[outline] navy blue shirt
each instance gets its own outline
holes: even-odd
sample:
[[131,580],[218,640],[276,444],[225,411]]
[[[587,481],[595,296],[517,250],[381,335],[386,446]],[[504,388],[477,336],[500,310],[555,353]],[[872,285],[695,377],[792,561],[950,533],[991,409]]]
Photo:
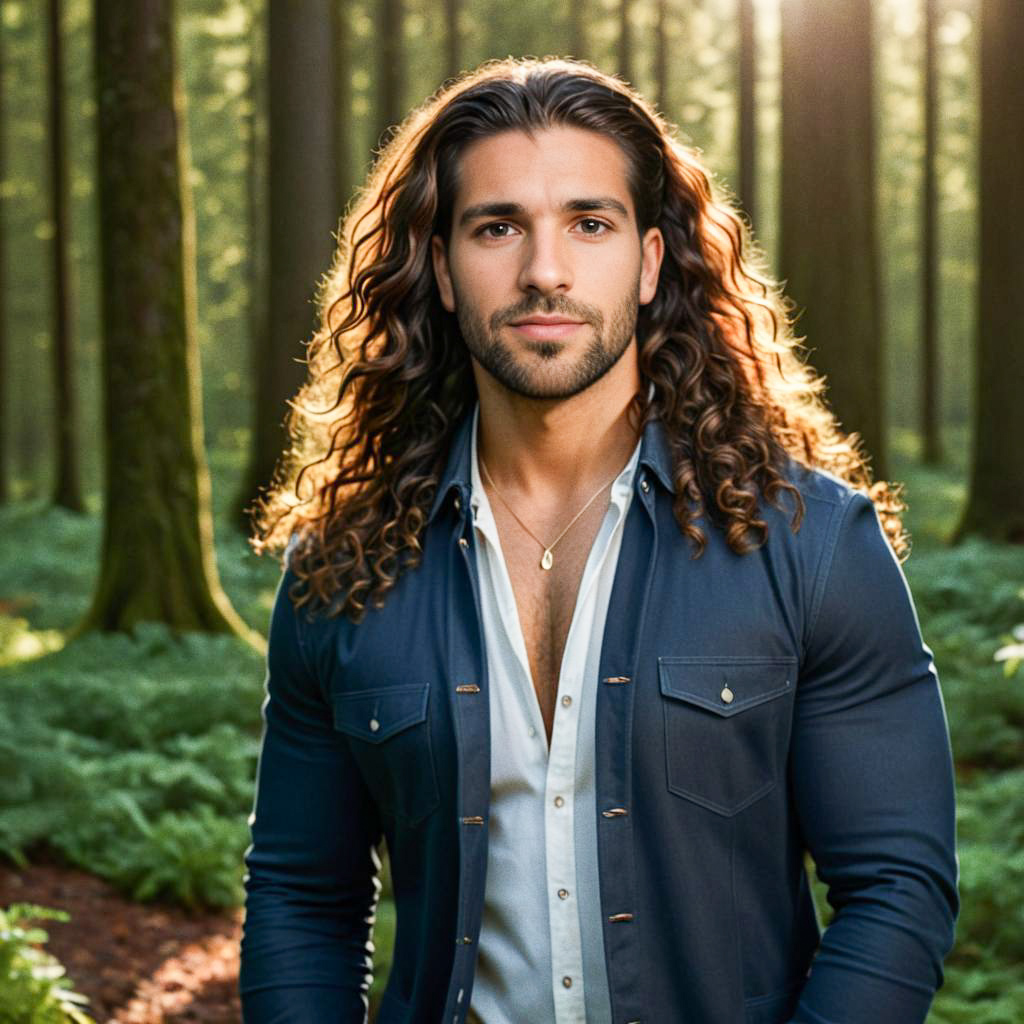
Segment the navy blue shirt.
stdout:
[[[671,456],[663,425],[654,419],[646,426],[601,648],[595,727],[598,858],[607,972],[614,1024],[912,1024],[924,1021],[953,943],[959,905],[952,756],[939,680],[904,577],[870,500],[830,474],[789,463],[788,476],[803,495],[807,513],[796,534],[788,523],[793,508],[760,503],[769,539],[751,554],[737,555],[706,516],[699,521],[709,543],[699,559],[673,517]],[[470,423],[467,415],[456,432],[422,539],[423,558],[361,622],[294,610],[286,592],[296,576],[285,564],[270,623],[264,726],[246,867],[246,913],[239,987],[247,1024],[327,1024],[365,1020],[372,963],[370,935],[379,888],[377,846],[383,836],[390,856],[397,921],[393,962],[377,1020],[384,1024],[463,1023],[470,1005],[487,861],[490,747],[487,674],[470,507]],[[824,932],[817,918],[804,865],[809,851],[836,914]]]

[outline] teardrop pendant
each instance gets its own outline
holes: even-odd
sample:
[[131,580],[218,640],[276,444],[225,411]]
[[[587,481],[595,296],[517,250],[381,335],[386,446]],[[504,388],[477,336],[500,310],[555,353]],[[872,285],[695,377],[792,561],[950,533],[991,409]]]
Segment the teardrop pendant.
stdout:
[[550,570],[553,563],[553,557],[550,549],[545,549],[543,556],[540,563],[541,568],[545,570]]

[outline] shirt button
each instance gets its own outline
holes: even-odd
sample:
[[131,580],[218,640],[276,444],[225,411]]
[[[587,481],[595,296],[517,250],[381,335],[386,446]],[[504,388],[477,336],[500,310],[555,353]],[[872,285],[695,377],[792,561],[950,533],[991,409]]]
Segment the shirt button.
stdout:
[[568,695],[562,697],[561,702],[564,707],[569,707],[572,703],[572,697]]
[[563,900],[567,899],[569,895],[568,890],[563,888],[558,890],[558,894],[559,898]]
[[563,976],[562,983],[565,988],[571,988],[572,984],[572,978],[568,976]]
[[378,720],[374,718],[372,718],[369,723],[369,727],[372,732],[375,732],[379,730],[380,724]]
[[564,804],[564,798],[560,795],[555,796],[553,801],[555,806],[561,808]]
[[528,730],[528,735],[532,738],[536,736],[536,730],[534,726],[530,726]]

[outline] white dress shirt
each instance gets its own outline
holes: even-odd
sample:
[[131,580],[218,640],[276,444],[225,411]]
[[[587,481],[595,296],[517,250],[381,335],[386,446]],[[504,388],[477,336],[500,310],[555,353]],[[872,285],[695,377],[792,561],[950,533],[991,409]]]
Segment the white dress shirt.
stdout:
[[472,422],[472,498],[489,686],[491,741],[491,796],[485,901],[469,1020],[485,1024],[611,1024],[599,895],[594,753],[595,703],[601,641],[641,443],[612,485],[606,513],[586,562],[561,662],[550,751],[532,677],[514,595],[495,522],[478,466],[477,445],[479,402]]

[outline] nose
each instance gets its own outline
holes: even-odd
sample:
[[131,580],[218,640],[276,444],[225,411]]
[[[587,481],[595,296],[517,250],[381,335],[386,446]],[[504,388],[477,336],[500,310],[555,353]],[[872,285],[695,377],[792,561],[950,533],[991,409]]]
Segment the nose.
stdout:
[[573,280],[570,249],[571,243],[560,227],[539,224],[533,231],[527,244],[523,249],[523,261],[518,284],[523,291],[536,290],[544,294],[553,293],[559,290],[570,290]]

